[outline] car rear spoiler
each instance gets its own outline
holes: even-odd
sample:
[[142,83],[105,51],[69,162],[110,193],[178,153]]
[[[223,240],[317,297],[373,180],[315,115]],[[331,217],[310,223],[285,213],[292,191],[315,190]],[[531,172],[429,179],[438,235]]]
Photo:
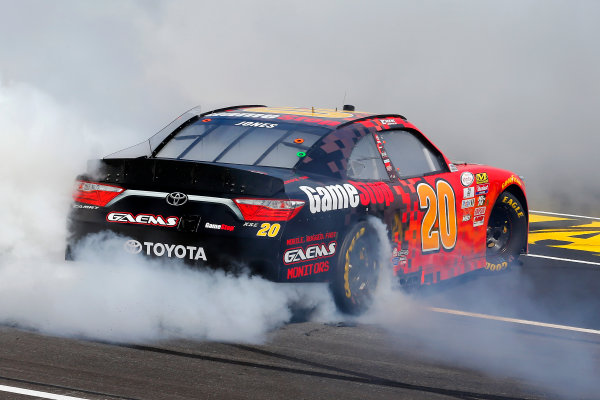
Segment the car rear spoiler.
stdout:
[[190,194],[199,194],[238,195],[273,197],[284,197],[284,185],[282,180],[264,173],[246,170],[235,166],[188,161],[146,158],[121,158],[117,159],[88,160],[88,171],[86,175],[81,175],[78,179],[88,180],[125,186],[130,189],[138,189],[164,191],[183,191]]

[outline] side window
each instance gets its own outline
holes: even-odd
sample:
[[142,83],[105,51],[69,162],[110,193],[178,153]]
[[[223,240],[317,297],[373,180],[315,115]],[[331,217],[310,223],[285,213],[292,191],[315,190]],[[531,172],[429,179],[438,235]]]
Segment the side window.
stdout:
[[410,177],[423,175],[444,170],[442,159],[440,155],[424,143],[410,131],[395,130],[379,134],[384,142],[385,149],[400,177]]
[[380,154],[376,147],[375,141],[371,134],[368,134],[360,139],[353,149],[348,161],[347,172],[348,178],[360,180],[390,180]]

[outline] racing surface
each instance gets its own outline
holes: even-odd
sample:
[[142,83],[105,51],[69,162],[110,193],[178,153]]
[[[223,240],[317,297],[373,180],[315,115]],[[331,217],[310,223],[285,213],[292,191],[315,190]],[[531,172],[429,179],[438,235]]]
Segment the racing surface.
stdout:
[[292,322],[271,333],[263,345],[176,340],[147,343],[108,343],[48,336],[7,326],[0,327],[0,399],[63,398],[58,395],[89,399],[179,399],[202,398],[226,399],[333,398],[356,399],[402,398],[413,399],[501,399],[598,398],[600,362],[600,236],[600,219],[541,214],[531,217],[530,256],[522,257],[523,265],[506,273],[482,274],[406,295],[411,307],[389,304],[370,319],[309,322],[310,310],[298,313]]

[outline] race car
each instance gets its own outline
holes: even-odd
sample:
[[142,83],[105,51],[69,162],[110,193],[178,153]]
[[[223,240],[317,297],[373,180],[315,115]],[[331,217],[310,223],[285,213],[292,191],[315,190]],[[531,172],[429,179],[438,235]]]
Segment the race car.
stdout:
[[[355,112],[353,106],[344,106],[343,110],[244,105],[201,113],[198,108],[188,111],[145,142],[89,163],[87,172],[77,177],[69,225],[67,258],[72,258],[76,244],[87,235],[110,230],[123,239],[123,251],[139,256],[178,259],[194,265],[227,268],[240,264],[265,278],[280,282],[328,282],[340,311],[357,314],[367,310],[382,271],[392,272],[400,286],[430,285],[476,270],[500,271],[506,269],[527,251],[528,209],[523,179],[511,172],[483,165],[452,162],[402,115]],[[390,243],[393,254],[381,256],[382,240]],[[381,220],[388,230],[382,236],[372,219]]]

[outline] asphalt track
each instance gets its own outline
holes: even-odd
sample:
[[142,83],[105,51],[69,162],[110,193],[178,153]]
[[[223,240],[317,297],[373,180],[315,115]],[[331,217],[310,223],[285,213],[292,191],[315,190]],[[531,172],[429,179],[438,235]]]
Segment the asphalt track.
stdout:
[[325,399],[480,399],[503,400],[561,398],[600,399],[600,253],[600,220],[539,214],[531,220],[530,256],[523,257],[523,265],[507,273],[480,275],[409,295],[416,309],[395,312],[395,308],[375,322],[363,321],[307,322],[301,317],[272,333],[264,345],[234,344],[180,340],[147,344],[98,342],[46,336],[5,326],[0,328],[0,399],[46,398],[51,399]]

